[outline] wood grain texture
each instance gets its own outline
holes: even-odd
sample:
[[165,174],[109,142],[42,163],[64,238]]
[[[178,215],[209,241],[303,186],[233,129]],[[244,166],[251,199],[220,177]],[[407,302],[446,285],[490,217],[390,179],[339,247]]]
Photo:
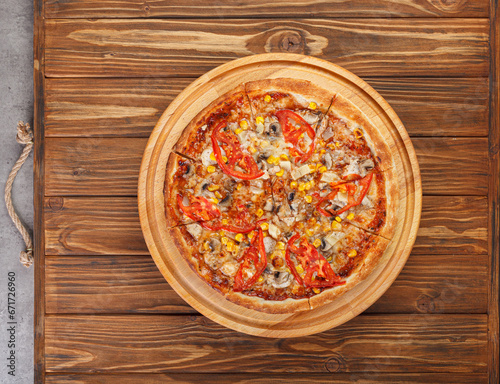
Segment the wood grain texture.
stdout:
[[[488,191],[488,142],[486,138],[451,138],[447,140],[440,138],[413,138],[412,143],[417,154],[421,172],[423,193],[441,195],[487,195]],[[464,184],[469,184],[465,189]]]
[[[45,139],[47,156],[46,161],[46,196],[67,195],[136,195],[140,164],[147,140],[140,138],[111,138],[91,137],[89,138],[49,138]],[[486,138],[416,138],[412,140],[417,154],[422,175],[423,194],[448,195],[486,195],[488,188],[488,163],[487,150],[488,142]]]
[[[137,201],[135,197],[47,197],[45,201],[45,232],[46,246],[45,251],[47,255],[149,255],[148,251],[142,235],[137,208]],[[487,254],[487,199],[480,197],[452,197],[424,196],[422,218],[415,246],[412,252],[416,254]]]
[[[45,302],[47,314],[136,313],[158,313],[175,314],[196,312],[177,295],[165,280],[151,258],[139,256],[101,256],[87,257],[73,256],[69,257],[47,257],[45,270],[46,288]],[[488,277],[488,255],[424,255],[412,254],[400,275],[389,289],[367,312],[374,313],[487,313],[487,286],[483,283]]]
[[276,372],[364,372],[368,371],[385,372],[434,372],[483,373],[487,371],[487,315],[382,315],[360,316],[345,324],[329,331],[311,336],[292,339],[266,339],[245,335],[228,329],[200,316],[173,316],[135,315],[131,316],[51,316],[46,318],[46,355],[48,372],[182,372],[249,372],[253,373]]
[[193,2],[188,2],[177,0],[151,0],[143,3],[135,0],[105,0],[101,1],[53,0],[46,0],[45,18],[105,18],[128,17],[132,18],[149,17],[215,17],[224,18],[245,17],[254,18],[285,17],[289,18],[298,17],[469,17],[488,17],[488,0],[467,1],[397,0],[368,1],[358,0],[344,0],[332,2],[319,0],[312,1],[296,0],[288,1],[286,13],[283,12],[283,4],[261,0],[233,2],[229,0],[217,1],[217,6],[213,6],[212,2],[205,0]]
[[265,384],[269,383],[312,384],[329,384],[333,382],[337,384],[375,384],[379,383],[416,384],[483,384],[488,382],[487,375],[483,373],[472,374],[464,373],[392,373],[367,372],[363,373],[318,373],[253,374],[192,374],[186,373],[180,374],[176,373],[164,374],[55,374],[47,375],[46,384],[157,384],[172,383],[195,384],[203,383],[212,384]]
[[[73,78],[53,78],[46,81],[45,122],[45,136],[51,137],[95,136],[99,137],[118,136],[148,137],[152,129],[169,103],[187,86],[191,83],[192,79],[139,78],[107,79],[91,79],[92,86],[88,87],[89,79]],[[410,136],[486,136],[488,132],[488,82],[486,78],[366,78],[365,80],[379,92],[389,102],[403,122]]]
[[413,76],[462,77],[487,76],[489,72],[488,19],[355,19],[333,20],[317,19],[290,21],[270,20],[228,20],[222,23],[218,20],[74,20],[53,19],[46,21],[45,57],[46,63],[45,75],[49,77],[196,77],[219,65],[234,59],[258,53],[297,53],[310,55],[329,60],[361,76]]

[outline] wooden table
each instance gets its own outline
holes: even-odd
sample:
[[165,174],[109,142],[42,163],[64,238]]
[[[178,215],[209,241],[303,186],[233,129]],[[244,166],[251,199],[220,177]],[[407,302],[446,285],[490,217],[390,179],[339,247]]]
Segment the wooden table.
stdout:
[[[499,29],[497,0],[363,0],[266,2],[220,0],[215,7],[208,1],[148,0],[35,0],[35,267],[36,285],[35,366],[37,383],[98,383],[123,384],[176,382],[257,383],[395,382],[430,383],[498,383],[499,139]],[[338,328],[316,335],[294,339],[265,339],[237,333],[209,321],[184,303],[165,282],[149,255],[140,230],[136,197],[137,179],[142,152],[153,126],[170,101],[195,78],[214,67],[235,58],[257,53],[285,51],[312,55],[332,61],[362,77],[385,97],[398,113],[411,136],[421,167],[424,194],[422,220],[415,247],[402,273],[386,294],[363,314]]]

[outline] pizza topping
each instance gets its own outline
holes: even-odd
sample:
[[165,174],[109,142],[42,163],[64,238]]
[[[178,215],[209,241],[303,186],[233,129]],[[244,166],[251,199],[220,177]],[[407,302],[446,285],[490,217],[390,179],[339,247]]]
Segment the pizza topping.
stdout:
[[178,205],[182,212],[191,219],[195,221],[209,221],[220,217],[221,214],[219,209],[215,205],[208,201],[205,197],[199,196],[188,196],[189,206],[185,206],[183,203],[183,197],[178,193],[177,198]]
[[[300,238],[300,234],[296,234],[289,239],[285,257],[287,264],[298,283],[307,287],[330,287],[343,284],[345,283],[333,271],[327,260],[317,251],[315,247],[304,238],[301,239],[298,247],[294,243]],[[296,258],[300,264],[296,267],[291,259],[290,252],[293,252]]]
[[[267,256],[264,247],[263,234],[262,229],[259,228],[257,236],[254,236],[250,245],[245,251],[242,256],[243,261],[240,266],[234,280],[234,291],[237,292],[250,288],[257,280],[265,269],[267,265]],[[248,276],[249,270],[255,270],[252,275]]]
[[[281,110],[276,112],[276,115],[282,128],[283,134],[285,141],[292,144],[293,148],[290,149],[290,153],[295,157],[295,162],[304,162],[308,160],[313,153],[315,145],[314,141],[315,135],[314,129],[299,115],[289,110]],[[307,143],[306,136],[310,139],[308,145]]]
[[[242,151],[240,143],[235,134],[230,130],[223,131],[222,129],[227,126],[227,121],[222,121],[214,130],[211,137],[212,145],[216,160],[219,166],[223,172],[231,176],[246,180],[256,179],[265,173],[258,168],[257,164],[251,155]],[[221,150],[221,146],[225,151],[227,159],[227,164],[224,160]],[[219,140],[222,144],[219,146]],[[242,170],[241,172],[238,168]]]

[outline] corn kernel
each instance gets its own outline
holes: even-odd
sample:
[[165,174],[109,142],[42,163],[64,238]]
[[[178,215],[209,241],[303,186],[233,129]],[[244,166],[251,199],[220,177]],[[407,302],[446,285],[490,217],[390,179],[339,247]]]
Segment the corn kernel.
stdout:
[[281,154],[280,157],[280,159],[284,161],[288,161],[289,159],[289,157],[285,154]]
[[304,191],[306,187],[305,183],[303,183],[301,182],[298,186],[299,191]]
[[264,99],[268,104],[271,100],[271,96],[270,95],[266,95],[264,98]]
[[237,190],[240,190],[243,186],[243,184],[242,183],[238,183],[236,187]]
[[279,169],[281,170],[277,172],[276,175],[276,176],[280,177],[283,176],[284,172],[284,169]]
[[222,219],[221,221],[223,225],[228,225],[229,223],[228,219]]
[[210,251],[210,245],[209,241],[205,241],[203,245],[204,249],[208,251],[209,249]]
[[311,203],[313,199],[312,196],[308,195],[307,196],[306,194],[305,199],[307,203]]
[[312,164],[309,164],[309,167],[311,171],[315,171],[316,169],[316,165]]
[[260,226],[263,231],[267,231],[269,228],[269,224],[265,222],[263,223],[261,223]]
[[325,146],[326,142],[322,139],[319,140],[319,144],[321,147]]
[[253,232],[250,232],[247,236],[249,240],[252,240],[255,236],[255,232],[251,231]]
[[354,249],[353,248],[350,252],[349,250],[348,257],[352,258],[356,256],[357,255],[357,251]]
[[[303,139],[305,136],[305,135],[303,132],[299,137],[299,139]],[[300,126],[296,127],[299,128],[300,128]]]
[[228,240],[227,244],[226,247],[227,245],[227,249],[230,253],[231,252],[234,250],[234,243],[232,241]]
[[264,211],[262,209],[258,209],[256,213],[259,218],[264,214]]
[[228,162],[228,158],[226,156],[222,156],[222,159],[224,163],[227,163]]
[[272,164],[276,161],[276,157],[272,155],[268,157],[266,161],[270,164]]
[[301,265],[297,265],[296,268],[297,272],[300,274],[302,274],[304,271]]
[[276,244],[276,248],[280,250],[284,250],[285,248],[285,243],[283,242],[279,242]]
[[315,217],[311,217],[311,218],[307,220],[308,224],[311,225],[315,225],[317,223],[317,219]]
[[207,167],[207,172],[210,173],[214,173],[216,170],[217,169],[213,166],[211,165]]
[[295,181],[293,181],[290,183],[290,187],[294,189],[297,188],[298,183]]
[[267,140],[263,140],[260,142],[260,146],[263,148],[267,147],[268,145],[269,147],[269,142]]
[[335,219],[339,224],[342,220],[340,216],[336,216]]
[[264,281],[264,277],[262,276],[260,276],[257,281],[260,283]]
[[342,226],[341,225],[341,224],[336,221],[333,221],[331,225],[331,228],[334,230],[340,230]]
[[321,245],[321,241],[320,239],[316,239],[315,241],[314,239],[313,245],[317,248]]
[[325,223],[323,226],[323,229],[325,232],[330,230],[331,227],[329,223]]
[[237,240],[238,242],[242,242],[244,239],[244,235],[240,233],[238,233],[237,235],[236,233],[235,240]]
[[325,149],[321,149],[319,152],[320,155],[324,155],[326,152],[326,150]]
[[314,230],[310,229],[306,229],[305,232],[306,235],[310,237],[313,236],[314,232]]
[[222,237],[221,240],[222,244],[227,245],[229,240],[227,237]]
[[211,157],[209,158],[213,161],[217,161],[216,160],[214,153],[212,152],[209,157]]
[[240,134],[243,130],[241,128],[237,128],[236,130],[235,128],[235,133],[238,134]]
[[256,123],[259,124],[264,124],[264,118],[262,116],[258,116],[256,119]]
[[327,168],[324,166],[322,166],[317,170],[321,173],[323,173],[327,171]]
[[348,220],[352,220],[355,216],[353,213],[349,213],[347,217]]
[[310,190],[312,188],[312,184],[311,182],[307,182],[305,185],[305,190]]
[[304,223],[303,222],[299,222],[297,225],[298,230],[299,229],[303,229],[304,225]]
[[219,193],[221,192],[215,191],[214,195],[215,193],[215,195],[218,199],[222,199],[223,196]]
[[335,142],[336,147],[340,147],[341,145],[341,143],[339,142]]
[[315,102],[311,102],[309,105],[309,109],[315,110],[317,108],[317,104]]
[[219,185],[211,184],[207,189],[212,192],[217,190],[221,187],[217,186]]
[[214,204],[218,204],[219,202],[220,201],[216,198],[212,198],[211,200]]
[[249,128],[248,127],[248,124],[246,120],[241,120],[239,124],[240,128],[245,129]]
[[333,256],[328,256],[327,259],[328,262],[331,262],[333,260]]
[[327,145],[329,147],[327,148],[334,149],[335,148],[335,144],[331,143]]
[[318,288],[313,288],[313,292],[317,294],[318,294],[322,291]]
[[363,137],[363,133],[359,128],[355,128],[353,132],[354,132],[354,136],[358,139],[362,137]]
[[249,152],[253,154],[257,152],[256,148],[252,146],[248,146],[250,147],[248,148]]
[[339,191],[343,193],[345,193],[347,190],[345,185],[343,184],[342,184],[338,186]]

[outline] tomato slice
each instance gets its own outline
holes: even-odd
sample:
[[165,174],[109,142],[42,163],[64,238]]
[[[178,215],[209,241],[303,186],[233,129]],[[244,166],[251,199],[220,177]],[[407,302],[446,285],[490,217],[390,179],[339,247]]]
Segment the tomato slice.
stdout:
[[[288,242],[285,257],[286,262],[297,282],[304,286],[313,288],[320,287],[330,287],[344,284],[345,282],[339,276],[335,274],[327,260],[317,251],[315,247],[304,238],[300,240],[299,247],[294,244],[300,237],[300,234],[295,234]],[[290,252],[294,253],[296,258],[300,263],[305,272],[303,279],[298,272],[294,264],[290,257]]]
[[[211,137],[212,145],[215,157],[218,164],[222,171],[227,174],[234,177],[245,180],[251,180],[262,176],[264,172],[258,168],[257,164],[251,155],[242,151],[240,142],[235,134],[231,130],[223,131],[221,129],[227,126],[227,121],[222,121],[214,130]],[[221,142],[221,145],[225,152],[228,160],[226,164],[223,160],[221,148],[218,142]],[[235,169],[236,165],[246,171],[246,173]]]
[[214,219],[218,219],[221,215],[221,213],[217,206],[216,206],[210,202],[205,198],[201,196],[189,196],[189,206],[185,206],[183,203],[183,198],[179,193],[177,196],[177,200],[180,210],[187,216],[194,221],[198,221],[201,226],[207,229],[212,230],[219,230],[221,225],[217,222],[213,222]]
[[[292,156],[294,156],[296,162],[302,163],[308,160],[313,154],[315,146],[315,131],[301,116],[290,110],[281,110],[276,112],[276,115],[282,128],[283,134],[286,142],[291,143],[294,147],[290,152]],[[303,148],[307,146],[305,139],[305,133],[312,140],[306,152]]]
[[221,229],[234,233],[248,233],[256,228],[257,223],[250,223],[251,217],[245,205],[238,205],[238,210],[235,214],[230,214],[231,220],[231,224],[222,226]]
[[[235,277],[233,289],[235,292],[239,292],[252,286],[262,274],[267,265],[267,259],[263,239],[263,232],[261,228],[258,229],[258,235],[254,237],[250,246],[245,252],[242,257],[243,261]],[[245,282],[244,273],[253,265],[256,270],[252,277],[248,278]]]
[[[332,185],[333,189],[328,195],[323,198],[317,203],[316,208],[322,215],[329,217],[340,214],[355,206],[359,205],[362,201],[366,195],[370,186],[373,176],[373,172],[363,178],[358,177],[359,183],[360,191],[357,197],[355,199],[355,195],[358,188],[353,182],[342,182]],[[341,209],[337,211],[330,212],[321,207],[321,206],[325,201],[329,201],[334,199],[337,194],[339,189],[341,185],[347,189],[348,195],[348,204]]]

